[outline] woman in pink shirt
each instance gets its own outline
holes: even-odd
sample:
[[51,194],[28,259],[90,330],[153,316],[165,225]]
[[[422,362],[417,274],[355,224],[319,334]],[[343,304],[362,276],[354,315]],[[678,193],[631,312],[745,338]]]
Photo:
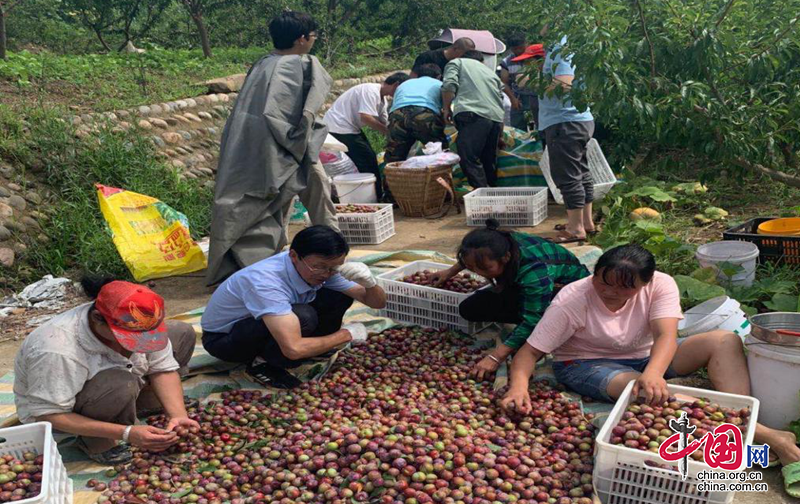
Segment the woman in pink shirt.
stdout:
[[[598,261],[594,275],[569,284],[560,291],[512,362],[509,389],[502,402],[503,407],[526,413],[532,408],[527,386],[537,361],[547,353],[553,353],[553,368],[558,381],[582,395],[612,402],[618,398],[631,380],[635,380],[634,392],[653,404],[664,403],[669,396],[666,379],[687,375],[707,366],[710,379],[718,391],[750,396],[750,382],[741,338],[734,333],[720,330],[701,334],[677,341],[678,320],[682,319],[678,286],[670,276],[657,271],[654,256],[639,245],[627,245],[608,250]],[[758,444],[767,443],[785,466],[800,459],[800,452],[794,434],[757,425],[755,439]]]

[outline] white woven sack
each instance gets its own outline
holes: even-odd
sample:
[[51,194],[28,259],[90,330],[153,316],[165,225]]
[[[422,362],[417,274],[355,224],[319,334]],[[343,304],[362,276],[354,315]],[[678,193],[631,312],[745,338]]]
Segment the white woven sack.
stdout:
[[358,170],[354,162],[344,152],[333,152],[337,159],[335,161],[328,163],[323,163],[323,167],[328,175],[332,178],[339,175],[358,173]]

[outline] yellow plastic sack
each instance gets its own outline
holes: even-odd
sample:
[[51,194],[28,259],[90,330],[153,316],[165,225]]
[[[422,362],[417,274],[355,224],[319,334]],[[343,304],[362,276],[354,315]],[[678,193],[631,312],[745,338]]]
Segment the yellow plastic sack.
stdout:
[[111,230],[113,241],[123,260],[137,281],[142,281],[199,271],[207,267],[207,261],[202,251],[190,236],[188,221],[185,216],[155,198],[122,189],[97,184],[98,198],[101,211]]

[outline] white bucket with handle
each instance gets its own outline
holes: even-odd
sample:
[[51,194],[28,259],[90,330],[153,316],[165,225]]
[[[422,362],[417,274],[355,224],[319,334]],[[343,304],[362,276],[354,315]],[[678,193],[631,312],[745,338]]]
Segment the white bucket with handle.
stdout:
[[376,178],[373,174],[363,173],[355,173],[335,176],[333,180],[340,203],[344,204],[377,203],[377,198],[375,186]]
[[800,374],[800,347],[789,347],[768,344],[751,336],[746,340],[748,369],[750,376],[751,394],[761,402],[762,408],[758,417],[759,422],[771,428],[783,430],[788,428],[789,423],[797,419],[800,411],[800,396],[798,396],[798,378]]
[[710,267],[716,271],[718,280],[721,284],[728,286],[742,286],[747,287],[752,286],[755,279],[757,262],[759,255],[759,249],[754,243],[730,240],[708,243],[697,248],[696,258],[703,268]]
[[727,296],[720,296],[704,302],[686,311],[683,320],[679,321],[678,328],[680,337],[686,337],[716,330],[723,330],[733,332],[743,338],[751,333],[751,325],[739,302]]

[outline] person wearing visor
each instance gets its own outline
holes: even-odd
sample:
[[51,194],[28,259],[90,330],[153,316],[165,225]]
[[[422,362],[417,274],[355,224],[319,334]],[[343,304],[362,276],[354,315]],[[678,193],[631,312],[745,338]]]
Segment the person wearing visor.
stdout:
[[529,78],[525,73],[525,67],[534,63],[540,68],[544,60],[545,52],[542,44],[528,45],[520,54],[513,53],[503,59],[500,65],[501,69],[501,79],[506,86],[505,92],[512,99],[511,124],[514,128],[526,131],[528,126],[528,121],[525,115],[526,110],[531,112],[533,122],[537,123],[538,119],[539,101],[535,91],[528,87]]
[[248,364],[247,372],[256,382],[278,388],[291,388],[301,383],[285,370],[297,367],[307,359],[325,354],[346,343],[367,341],[367,330],[361,323],[342,325],[345,313],[355,300],[375,309],[384,308],[386,301],[385,293],[364,263],[344,262],[350,248],[340,233],[326,226],[311,226],[301,231],[294,237],[289,251],[280,253],[256,263],[232,275],[213,294],[202,317],[203,346],[212,356],[227,362]]
[[[85,278],[82,283],[85,291],[95,301],[78,306],[55,317],[28,335],[15,357],[15,379],[13,388],[18,415],[22,423],[45,421],[52,424],[58,442],[73,444],[81,449],[94,461],[104,464],[122,464],[133,458],[128,444],[157,453],[178,442],[177,427],[200,427],[187,414],[179,371],[186,368],[194,350],[196,337],[190,324],[165,320],[164,300],[146,287],[128,282]],[[146,417],[145,410],[152,414],[163,411],[170,419],[165,429],[147,425],[136,425],[137,416]]]

